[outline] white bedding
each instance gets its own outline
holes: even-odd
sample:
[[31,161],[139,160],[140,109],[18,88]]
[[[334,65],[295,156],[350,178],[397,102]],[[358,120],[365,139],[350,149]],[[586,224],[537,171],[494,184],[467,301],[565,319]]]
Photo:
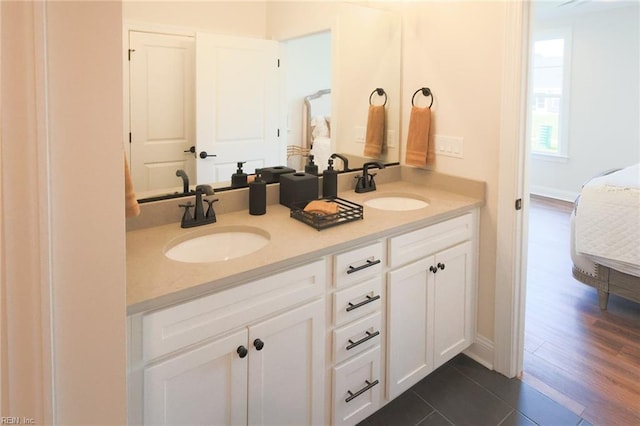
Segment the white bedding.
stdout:
[[594,178],[584,185],[575,212],[575,220],[573,224],[575,249],[574,262],[584,262],[583,256],[599,264],[633,275],[640,276],[640,163],[607,175]]

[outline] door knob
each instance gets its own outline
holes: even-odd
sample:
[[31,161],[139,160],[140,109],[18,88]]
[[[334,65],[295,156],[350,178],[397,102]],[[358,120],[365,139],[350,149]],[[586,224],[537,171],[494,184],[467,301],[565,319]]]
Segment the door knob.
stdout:
[[208,157],[215,157],[217,156],[213,154],[209,154],[205,151],[201,151],[199,154],[200,158],[203,159],[204,159]]
[[196,150],[196,147],[194,146],[192,146],[187,150],[182,151],[185,153],[191,153],[195,154]]
[[264,342],[259,339],[255,339],[253,343],[255,348],[259,351],[263,349],[264,345]]
[[237,352],[240,358],[243,358],[247,356],[248,352],[248,350],[242,345],[238,347],[236,352]]

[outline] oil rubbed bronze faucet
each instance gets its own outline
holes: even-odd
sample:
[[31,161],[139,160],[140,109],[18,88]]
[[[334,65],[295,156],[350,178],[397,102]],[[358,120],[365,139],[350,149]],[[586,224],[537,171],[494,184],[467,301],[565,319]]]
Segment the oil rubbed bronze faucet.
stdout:
[[371,168],[375,168],[384,169],[384,164],[377,162],[367,162],[363,164],[363,175],[355,177],[358,179],[356,184],[355,191],[357,193],[364,193],[376,190],[376,185],[374,179],[375,174],[369,174],[368,170]]
[[[213,195],[215,190],[209,185],[197,185],[195,192],[195,205],[190,201],[185,204],[181,204],[178,206],[185,208],[181,223],[181,228],[188,228],[216,222],[216,215],[213,207],[213,203],[219,200],[216,198],[211,200],[203,199],[203,195]],[[205,213],[203,204],[204,202],[208,203],[208,207]],[[194,206],[194,214],[192,218],[190,208]]]

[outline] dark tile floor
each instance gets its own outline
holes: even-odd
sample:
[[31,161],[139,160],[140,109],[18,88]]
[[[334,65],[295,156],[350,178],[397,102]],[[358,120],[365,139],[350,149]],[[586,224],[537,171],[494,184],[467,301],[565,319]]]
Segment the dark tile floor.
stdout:
[[379,425],[392,426],[417,425],[423,426],[440,425],[509,426],[513,425],[586,426],[590,424],[566,408],[558,404],[518,379],[510,379],[486,368],[464,355],[459,355],[435,371],[374,414],[361,422],[359,426]]

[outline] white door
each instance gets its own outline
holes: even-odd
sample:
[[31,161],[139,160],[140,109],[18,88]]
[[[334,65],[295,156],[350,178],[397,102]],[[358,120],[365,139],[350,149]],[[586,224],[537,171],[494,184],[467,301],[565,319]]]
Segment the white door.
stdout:
[[197,175],[198,182],[220,182],[229,181],[236,168],[236,162],[245,162],[244,171],[252,174],[256,168],[278,165],[279,139],[278,121],[279,111],[277,68],[278,64],[278,45],[277,41],[216,35],[205,33],[196,33],[196,60],[197,154],[204,152],[215,157],[198,158]]
[[433,370],[433,349],[432,345],[433,327],[432,312],[429,307],[433,298],[433,286],[434,274],[428,269],[433,265],[434,257],[430,256],[393,271],[389,273],[387,298],[388,299],[388,393],[390,398],[394,398],[420,380]]
[[130,31],[129,36],[130,59],[129,63],[130,99],[130,127],[131,137],[130,164],[132,176],[136,192],[177,187],[181,189],[182,181],[176,174],[176,170],[183,169],[195,182],[195,155],[186,151],[195,145],[194,44],[194,37]]
[[473,316],[475,311],[472,305],[472,250],[471,242],[466,242],[437,254],[435,261],[437,271],[435,275],[434,302],[433,310],[434,322],[434,368],[438,367],[465,349],[473,342]]
[[[325,325],[324,316],[325,306],[322,299],[287,312],[249,328],[249,425],[299,426],[324,424],[324,377],[325,373],[324,360],[324,338]],[[265,345],[259,351],[257,339]]]
[[145,369],[144,374],[144,425],[236,425],[247,424],[247,378],[248,356],[240,357],[238,350],[239,346],[247,347],[247,329],[241,331],[180,355],[168,359]]

